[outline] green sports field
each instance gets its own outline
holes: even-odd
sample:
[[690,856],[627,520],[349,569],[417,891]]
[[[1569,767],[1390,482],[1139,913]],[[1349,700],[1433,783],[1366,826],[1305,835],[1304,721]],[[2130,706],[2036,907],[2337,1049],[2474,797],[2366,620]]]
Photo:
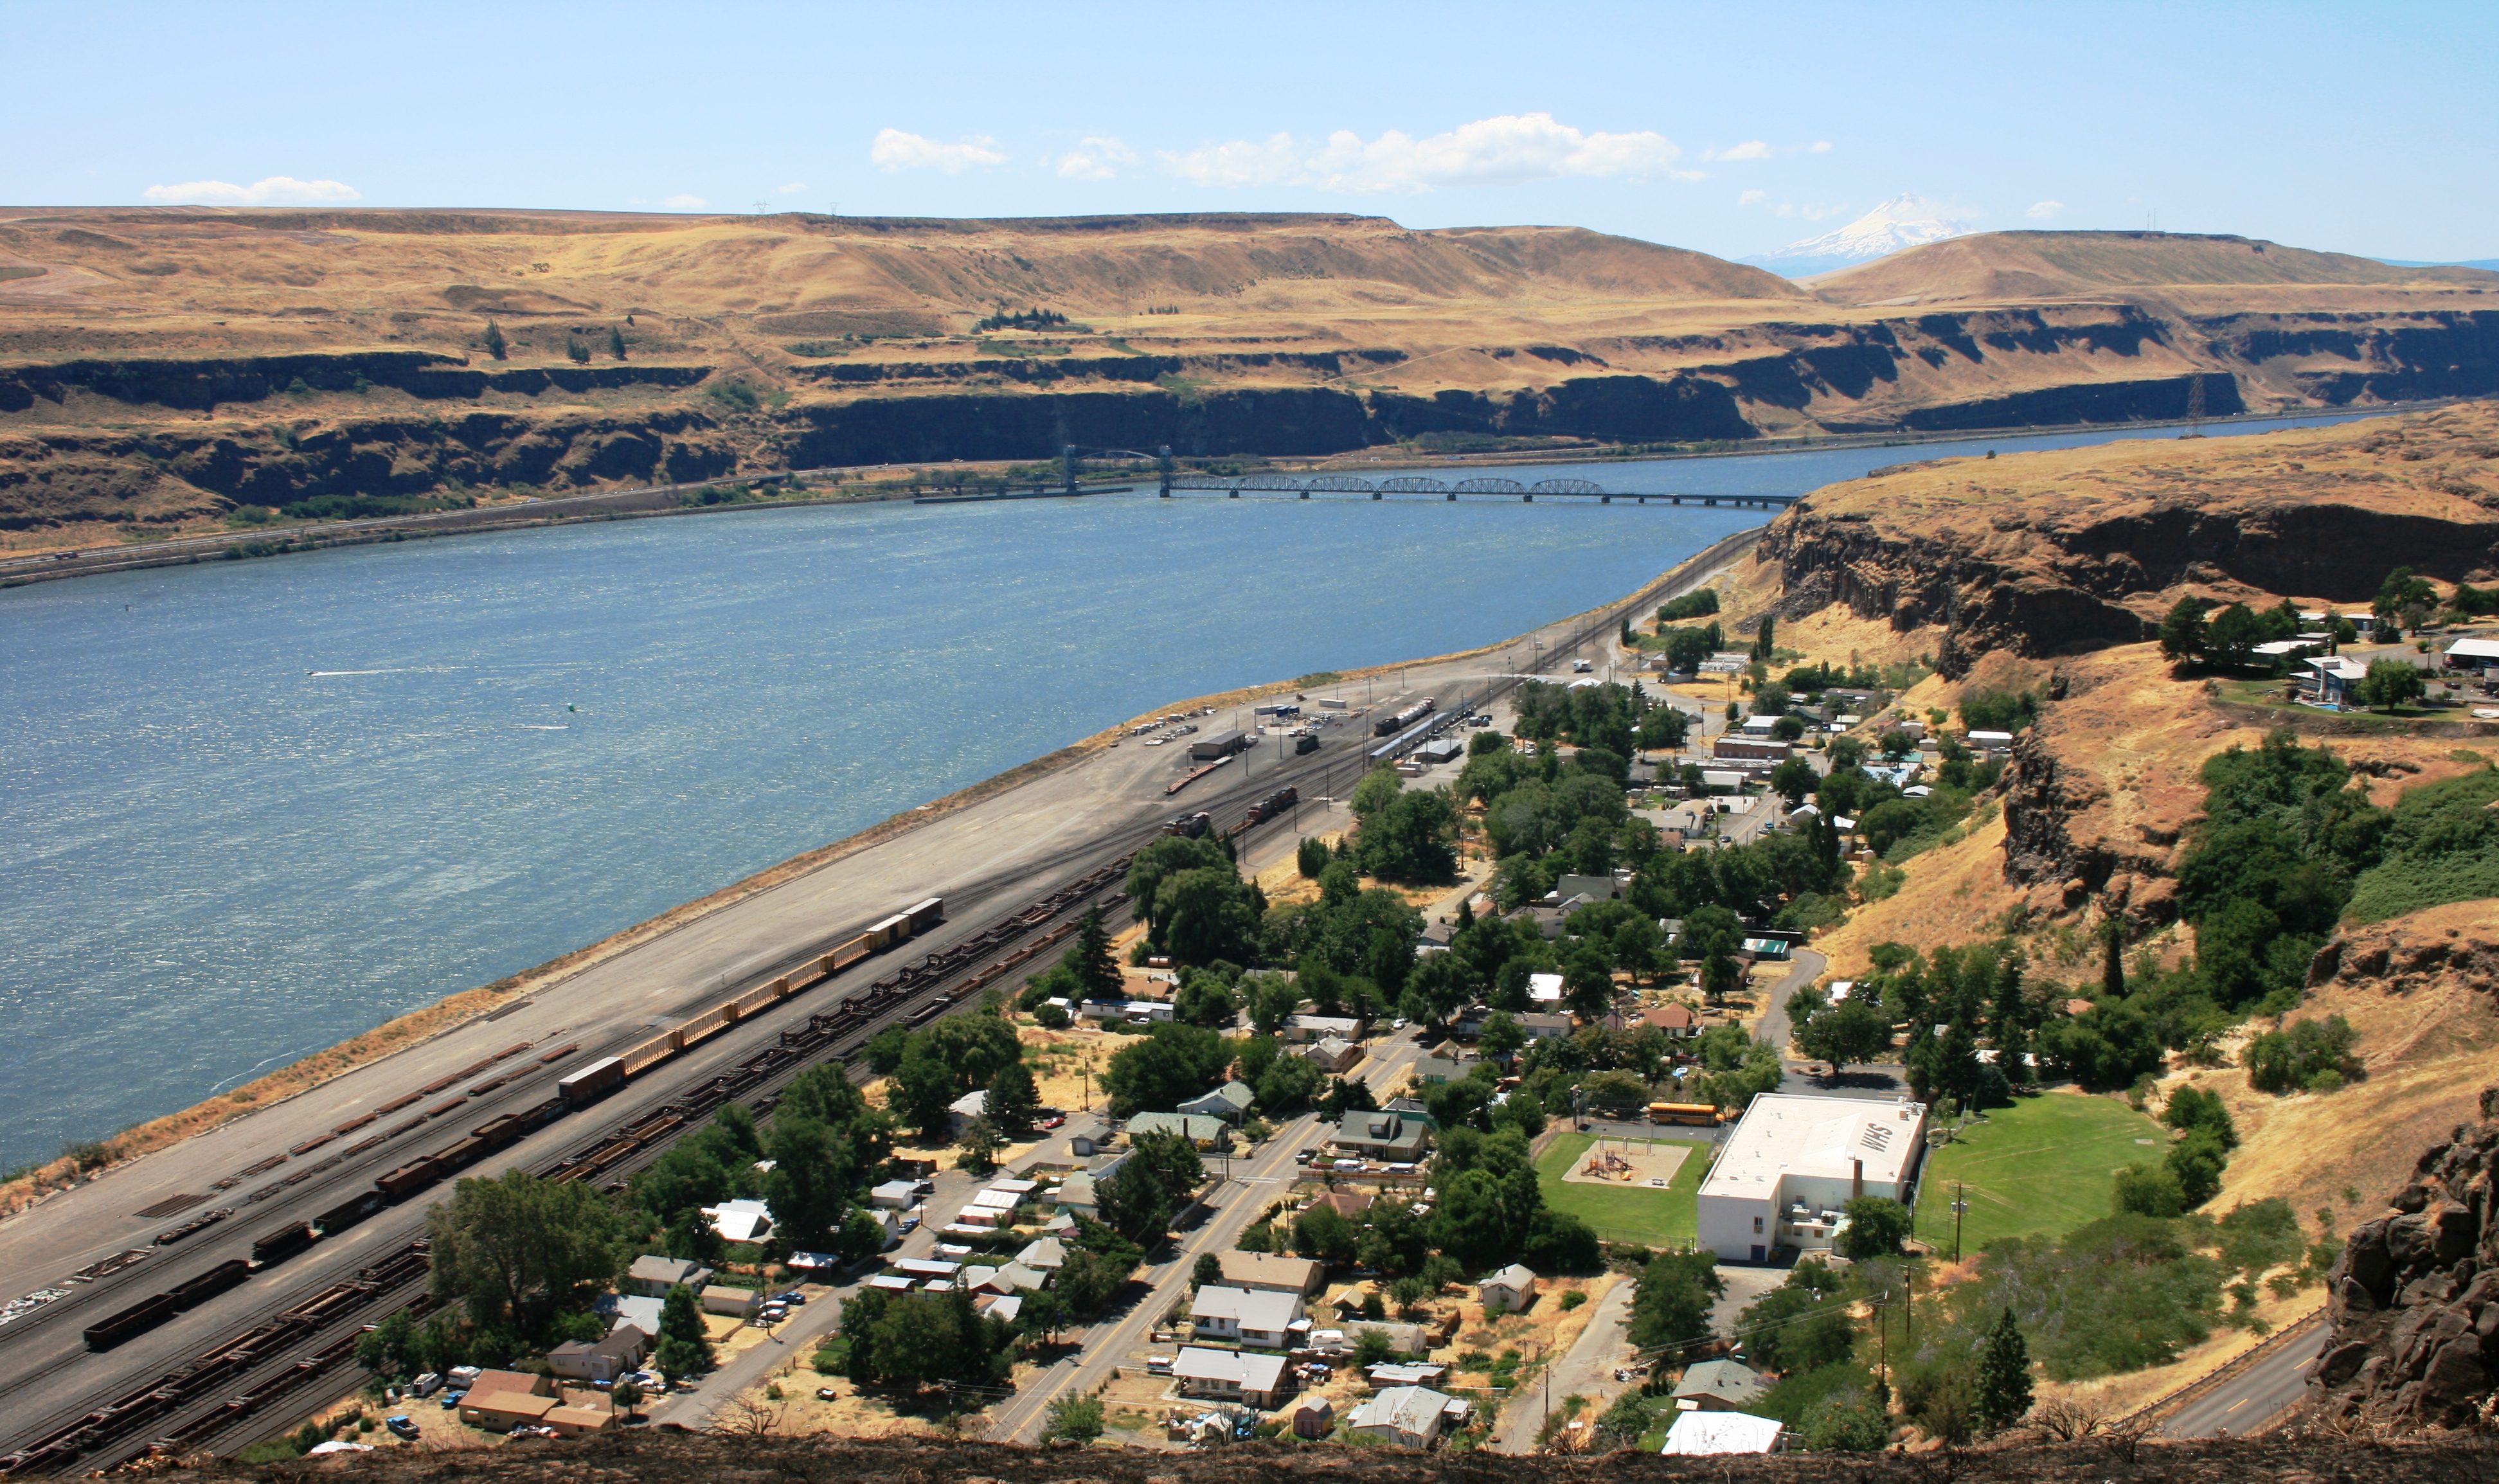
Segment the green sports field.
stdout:
[[1917,1235],[1940,1254],[1949,1256],[1953,1248],[1955,1181],[1964,1182],[1967,1207],[1960,1239],[1964,1255],[2007,1236],[2059,1235],[2110,1213],[2111,1177],[2122,1166],[2159,1158],[2169,1136],[2155,1120],[2111,1098],[2053,1090],[1990,1112],[1985,1121],[1970,1123],[1956,1142],[1931,1151],[1921,1180]]
[[1536,1163],[1545,1207],[1578,1216],[1607,1242],[1634,1242],[1653,1247],[1685,1244],[1697,1237],[1697,1193],[1708,1169],[1709,1147],[1707,1144],[1659,1139],[1655,1144],[1678,1144],[1691,1150],[1664,1190],[1648,1187],[1614,1187],[1583,1182],[1567,1182],[1562,1177],[1583,1159],[1595,1138],[1591,1134],[1566,1133],[1557,1137]]

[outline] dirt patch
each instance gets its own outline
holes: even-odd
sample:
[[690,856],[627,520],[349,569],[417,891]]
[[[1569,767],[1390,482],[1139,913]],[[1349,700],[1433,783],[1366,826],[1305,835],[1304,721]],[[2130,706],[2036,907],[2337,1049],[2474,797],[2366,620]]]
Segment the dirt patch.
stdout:
[[1676,1142],[1647,1143],[1602,1139],[1563,1176],[1565,1182],[1598,1184],[1626,1188],[1669,1183],[1692,1151],[1693,1145]]

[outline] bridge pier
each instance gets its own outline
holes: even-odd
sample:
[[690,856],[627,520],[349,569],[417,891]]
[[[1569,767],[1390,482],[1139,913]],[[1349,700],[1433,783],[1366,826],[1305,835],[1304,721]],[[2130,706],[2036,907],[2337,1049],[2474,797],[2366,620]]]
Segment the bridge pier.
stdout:
[[1240,497],[1238,489],[1228,492],[1228,498],[1238,500]]
[[1611,496],[1605,496],[1601,498],[1601,504],[1609,504]]
[[1522,496],[1522,501],[1532,503],[1534,500],[1534,496],[1531,492]]
[[1309,490],[1304,490],[1299,493],[1298,499],[1307,500],[1311,498]]
[[1449,492],[1444,497],[1445,501],[1450,502],[1455,502],[1457,499],[1455,492]]
[[1704,505],[1708,507],[1715,507],[1717,503],[1716,498],[1713,497],[1704,499]]
[[1371,495],[1371,500],[1378,501],[1383,498],[1381,492],[1374,491]]

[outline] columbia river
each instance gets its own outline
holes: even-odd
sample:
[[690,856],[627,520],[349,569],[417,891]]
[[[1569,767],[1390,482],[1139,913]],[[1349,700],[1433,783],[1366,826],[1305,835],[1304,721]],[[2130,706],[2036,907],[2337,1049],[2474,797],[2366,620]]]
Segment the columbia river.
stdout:
[[[1094,499],[946,507],[885,503],[587,525],[134,572],[0,591],[0,1170],[179,1108],[409,1010],[555,957],[759,870],[1170,701],[1247,684],[1482,646],[1618,597],[1765,512],[1632,504]],[[1900,460],[2109,440],[2100,436],[1497,471],[1509,478],[1585,475],[1622,492],[1798,493]]]

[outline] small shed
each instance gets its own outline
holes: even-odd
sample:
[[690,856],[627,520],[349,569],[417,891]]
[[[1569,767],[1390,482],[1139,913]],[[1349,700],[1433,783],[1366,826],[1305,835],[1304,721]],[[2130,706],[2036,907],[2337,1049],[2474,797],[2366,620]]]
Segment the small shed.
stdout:
[[1323,1396],[1313,1394],[1303,1398],[1291,1412],[1291,1430],[1296,1436],[1308,1439],[1321,1439],[1328,1436],[1334,1425],[1334,1410],[1331,1403]]
[[757,1290],[721,1285],[710,1285],[703,1288],[699,1295],[701,1306],[705,1312],[742,1318],[752,1313],[758,1306]]

